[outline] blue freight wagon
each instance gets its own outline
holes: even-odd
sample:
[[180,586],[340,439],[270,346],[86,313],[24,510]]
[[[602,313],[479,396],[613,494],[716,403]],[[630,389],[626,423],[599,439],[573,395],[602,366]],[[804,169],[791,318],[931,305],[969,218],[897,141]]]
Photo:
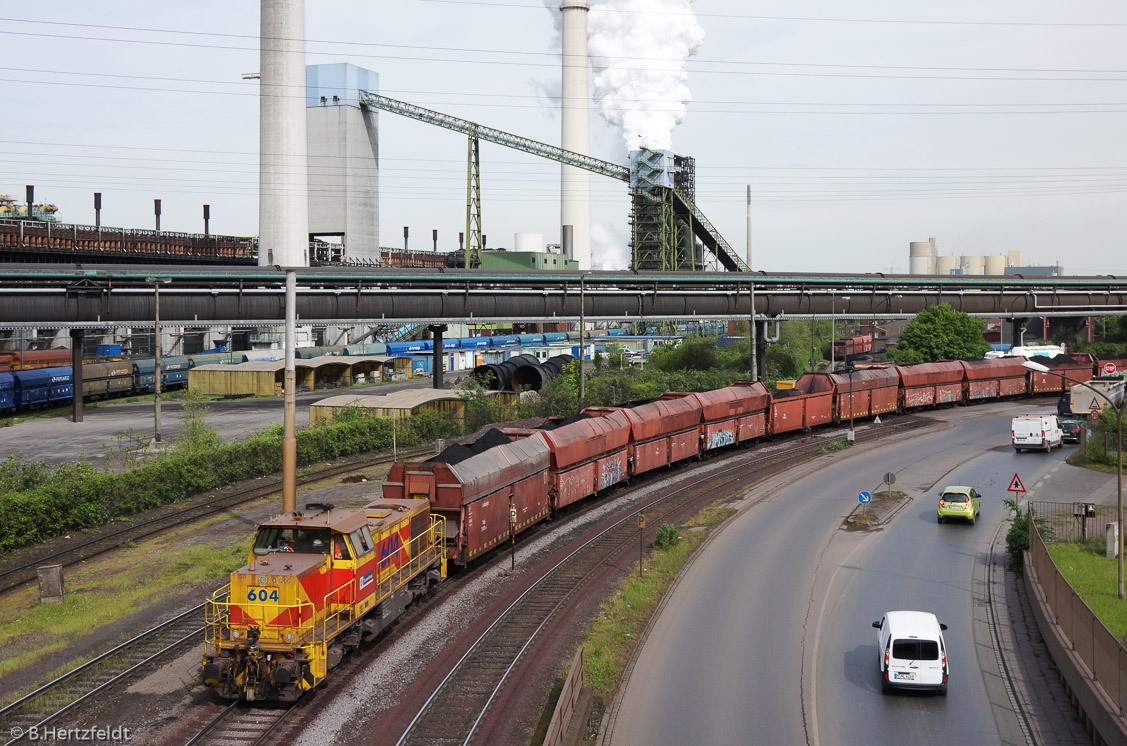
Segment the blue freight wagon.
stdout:
[[404,342],[393,342],[387,343],[387,354],[393,356],[429,351],[433,349],[432,341],[426,340],[415,340]]
[[134,388],[136,392],[141,393],[147,392],[155,390],[155,360],[151,359],[136,359],[132,361],[133,370]]
[[179,387],[187,384],[190,361],[186,356],[170,356],[161,358],[162,382],[162,387]]
[[13,399],[16,407],[26,407],[70,400],[73,396],[73,382],[72,367],[61,367],[30,369],[11,372],[13,383]]
[[8,372],[0,372],[0,411],[6,411],[14,408],[14,379],[12,373]]

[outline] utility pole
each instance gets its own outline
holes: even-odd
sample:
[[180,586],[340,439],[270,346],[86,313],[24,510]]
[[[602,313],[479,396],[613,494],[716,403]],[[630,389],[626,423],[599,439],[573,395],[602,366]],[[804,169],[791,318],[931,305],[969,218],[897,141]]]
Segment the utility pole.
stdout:
[[297,453],[295,427],[295,391],[296,299],[296,270],[286,270],[285,339],[284,399],[284,411],[282,481],[283,513],[290,513],[296,509],[296,457]]

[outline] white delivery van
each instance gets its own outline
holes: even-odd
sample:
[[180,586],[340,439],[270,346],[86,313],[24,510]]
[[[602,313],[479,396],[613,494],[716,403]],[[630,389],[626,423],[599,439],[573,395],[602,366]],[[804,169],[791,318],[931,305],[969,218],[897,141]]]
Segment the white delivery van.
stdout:
[[1036,449],[1048,452],[1054,447],[1059,447],[1063,440],[1063,432],[1056,415],[1048,414],[1035,414],[1013,418],[1011,425],[1011,443],[1017,452],[1027,449]]
[[878,629],[878,650],[882,687],[885,692],[895,688],[935,690],[941,697],[947,694],[949,672],[945,642],[942,632],[947,629],[946,625],[939,623],[935,615],[929,612],[900,610],[887,612],[881,620],[873,622],[872,626]]

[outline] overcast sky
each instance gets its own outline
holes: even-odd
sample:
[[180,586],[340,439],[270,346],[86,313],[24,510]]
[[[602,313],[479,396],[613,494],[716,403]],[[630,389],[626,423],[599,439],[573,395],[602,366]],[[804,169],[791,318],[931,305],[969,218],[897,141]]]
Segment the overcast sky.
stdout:
[[[936,238],[939,254],[996,254],[1020,248],[1026,264],[1061,264],[1068,274],[1126,273],[1127,97],[1127,6],[1121,0],[906,3],[882,0],[823,2],[696,1],[695,17],[668,15],[675,36],[698,23],[704,38],[685,66],[692,101],[672,136],[673,151],[696,158],[698,205],[740,254],[746,243],[745,190],[752,185],[754,265],[766,271],[907,272],[909,242]],[[141,3],[104,1],[96,3],[6,4],[0,29],[5,101],[0,189],[23,203],[25,183],[37,185],[36,199],[56,204],[63,222],[93,223],[92,192],[103,192],[103,226],[152,227],[152,198],[163,199],[162,229],[202,232],[201,204],[210,203],[213,233],[257,234],[258,84],[239,75],[258,71],[258,2]],[[541,0],[306,1],[307,63],[350,62],[378,73],[383,94],[551,144],[560,143],[559,114],[552,99],[560,78],[557,21]],[[381,113],[381,244],[401,247],[403,225],[411,228],[411,248],[431,248],[431,229],[439,229],[439,249],[453,250],[465,225],[466,139],[457,133]],[[485,142],[481,145],[484,231],[490,247],[512,246],[514,232],[542,232],[547,243],[559,241],[559,165]],[[627,185],[592,175],[594,262],[608,261],[628,243]],[[625,164],[628,134],[604,121],[592,111],[592,155]],[[654,47],[668,47],[650,15],[632,26],[654,34]],[[590,0],[595,16],[611,0]]]

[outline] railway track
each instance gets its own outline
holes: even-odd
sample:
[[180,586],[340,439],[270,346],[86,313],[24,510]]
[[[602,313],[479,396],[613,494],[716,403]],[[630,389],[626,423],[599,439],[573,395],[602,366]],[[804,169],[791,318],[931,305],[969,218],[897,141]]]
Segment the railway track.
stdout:
[[[234,507],[277,493],[281,488],[281,480],[273,480],[266,484],[239,491],[202,503],[170,512],[161,511],[159,515],[114,531],[109,532],[11,567],[0,566],[0,594],[36,579],[38,566],[60,564],[65,567],[94,557],[131,542],[135,542],[161,533],[175,527],[227,511]],[[383,454],[368,461],[335,465],[301,475],[298,480],[299,486],[361,469],[392,462],[391,454]],[[433,453],[430,448],[400,452],[401,458],[412,458]]]
[[[582,545],[548,571],[497,617],[446,675],[409,724],[395,746],[465,746],[471,742],[509,676],[525,653],[559,609],[605,564],[627,548],[638,545],[637,515],[644,512],[652,526],[701,502],[712,501],[726,489],[745,482],[749,476],[764,469],[777,468],[816,455],[823,444],[841,439],[841,433],[828,433],[808,442],[762,455],[678,487],[619,518],[615,523]],[[857,441],[876,440],[890,431],[864,431],[857,433]],[[904,422],[897,431],[922,426],[922,421]]]
[[43,740],[36,733],[99,694],[121,683],[134,680],[165,661],[170,655],[202,642],[204,604],[200,604],[134,637],[0,709],[0,736],[10,739],[4,745]]
[[221,744],[225,746],[261,746],[272,742],[272,737],[294,709],[294,705],[269,707],[259,706],[252,706],[245,702],[238,700],[229,705],[193,737],[184,746],[206,746],[210,744]]

